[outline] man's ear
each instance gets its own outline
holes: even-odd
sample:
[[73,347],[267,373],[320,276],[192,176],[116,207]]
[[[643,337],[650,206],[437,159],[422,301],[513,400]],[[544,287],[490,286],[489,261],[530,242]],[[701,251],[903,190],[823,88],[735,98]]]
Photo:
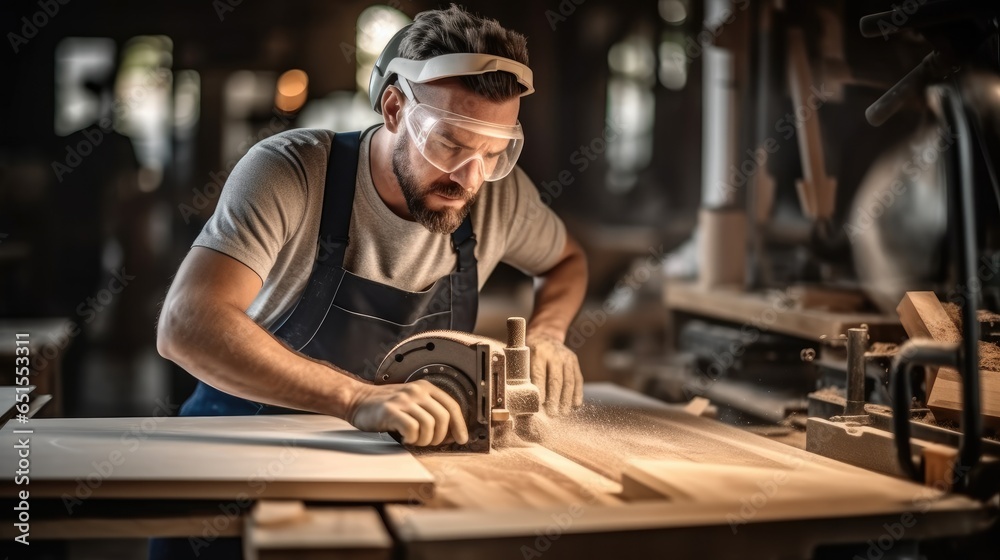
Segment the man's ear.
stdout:
[[400,120],[402,116],[402,95],[398,88],[394,87],[387,87],[383,93],[381,100],[382,113],[386,130],[392,133],[396,133],[399,128]]

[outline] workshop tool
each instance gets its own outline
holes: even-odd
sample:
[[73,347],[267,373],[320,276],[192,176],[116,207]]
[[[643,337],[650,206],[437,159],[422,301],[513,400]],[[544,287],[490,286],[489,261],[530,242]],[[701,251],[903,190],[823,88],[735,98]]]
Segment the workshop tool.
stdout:
[[479,452],[488,453],[492,445],[515,433],[523,439],[538,440],[538,429],[533,417],[540,407],[539,389],[530,382],[530,350],[525,344],[525,319],[513,316],[507,320],[507,345],[495,339],[458,331],[441,330],[424,332],[405,339],[390,351],[379,366],[375,378],[375,384],[401,383],[426,380],[443,390],[457,401],[463,412],[469,435],[468,443],[463,445],[452,442],[433,448],[438,450]]

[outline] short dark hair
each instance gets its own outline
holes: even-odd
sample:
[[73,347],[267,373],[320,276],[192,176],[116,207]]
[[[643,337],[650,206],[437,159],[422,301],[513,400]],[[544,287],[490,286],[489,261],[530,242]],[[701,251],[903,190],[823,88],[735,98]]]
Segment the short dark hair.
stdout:
[[[487,54],[504,57],[528,65],[527,39],[521,34],[504,28],[498,21],[469,13],[463,8],[453,4],[448,9],[425,11],[417,14],[410,30],[400,46],[400,55],[405,58],[423,60],[446,54],[461,53],[472,53]],[[460,77],[462,83],[475,93],[495,102],[502,102],[521,95],[525,90],[513,74],[503,71]]]

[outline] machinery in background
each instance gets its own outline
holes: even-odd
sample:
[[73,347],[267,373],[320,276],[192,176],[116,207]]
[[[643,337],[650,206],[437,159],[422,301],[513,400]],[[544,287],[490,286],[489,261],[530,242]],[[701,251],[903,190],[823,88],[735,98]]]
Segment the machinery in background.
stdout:
[[[1000,5],[972,0],[943,0],[915,7],[905,20],[888,26],[898,14],[894,11],[869,15],[861,19],[861,33],[873,38],[906,29],[919,31],[934,47],[934,51],[866,111],[866,118],[874,127],[883,124],[913,96],[926,90],[936,120],[953,141],[944,152],[942,182],[947,201],[947,213],[954,270],[949,298],[958,303],[958,326],[948,337],[934,331],[953,326],[951,318],[927,319],[930,339],[912,338],[898,348],[890,368],[891,414],[869,409],[864,402],[864,392],[860,381],[866,360],[868,333],[859,329],[849,330],[847,398],[843,414],[830,419],[809,418],[809,450],[941,487],[990,500],[1000,489],[1000,450],[995,441],[984,439],[984,414],[996,421],[998,373],[981,368],[980,348],[996,349],[990,335],[982,341],[980,309],[985,266],[994,255],[980,253],[976,184],[989,182],[1000,204],[1000,188],[987,135],[1000,105],[1000,48]],[[926,394],[919,400],[933,404],[943,385],[951,384],[952,410],[958,410],[958,431],[916,421],[927,411],[913,409],[913,388],[922,384]],[[911,335],[920,294],[906,293],[899,307],[900,316],[909,315]],[[978,162],[986,170],[987,180],[976,181]],[[932,295],[923,312],[938,304]],[[893,457],[891,464],[871,457]],[[884,453],[887,447],[895,447],[895,453]]]
[[[682,400],[697,395],[708,396],[729,419],[808,424],[808,450],[875,470],[984,497],[998,491],[997,461],[984,455],[1000,456],[997,442],[983,439],[980,397],[978,357],[980,303],[993,310],[997,303],[996,230],[1000,189],[994,166],[1000,120],[999,4],[971,0],[937,0],[862,18],[862,35],[884,37],[900,32],[919,33],[936,50],[892,88],[854,72],[836,52],[845,49],[829,6],[839,6],[846,21],[851,8],[841,1],[821,4],[763,2],[748,9],[743,27],[749,60],[734,64],[724,86],[740,94],[726,106],[739,126],[722,142],[706,141],[705,162],[719,168],[703,174],[703,191],[729,186],[725,203],[706,207],[699,222],[701,247],[699,280],[667,283],[665,299],[673,315],[677,354],[641,372],[637,383],[661,399]],[[906,293],[920,289],[937,291],[960,304],[962,336],[946,343],[907,340],[895,308]],[[960,394],[956,401],[974,403],[943,424],[926,406],[931,387],[912,374],[922,365],[951,367],[960,373],[946,379]],[[865,112],[869,123],[884,127],[855,133],[858,146],[843,145],[844,126],[819,129],[824,114],[858,120],[860,94],[844,85],[888,91]],[[775,91],[786,90],[791,101],[797,159],[773,143]],[[718,100],[712,62],[706,59],[706,112]],[[788,213],[786,185],[794,183],[799,218],[776,226]],[[737,161],[731,142],[747,146],[745,162]],[[869,173],[845,172],[848,162],[862,162]],[[817,11],[824,24],[818,38],[813,24]],[[864,150],[868,136],[884,139]],[[893,112],[918,107],[890,121]],[[706,121],[706,139],[713,134],[712,122]],[[719,45],[740,45],[731,36]],[[910,152],[896,143],[909,138]],[[918,102],[926,87],[926,107]]]

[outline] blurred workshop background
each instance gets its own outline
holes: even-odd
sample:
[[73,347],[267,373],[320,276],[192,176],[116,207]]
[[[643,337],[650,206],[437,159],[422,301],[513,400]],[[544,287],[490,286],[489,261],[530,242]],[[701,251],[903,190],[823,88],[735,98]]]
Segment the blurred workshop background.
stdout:
[[[945,202],[931,161],[908,175],[905,189],[890,188],[901,164],[921,146],[942,145],[930,127],[934,120],[919,96],[880,128],[866,123],[864,110],[931,51],[926,39],[911,31],[864,38],[857,23],[865,14],[892,9],[891,1],[566,0],[494,2],[470,0],[462,5],[527,35],[537,92],[523,101],[521,118],[528,144],[519,162],[589,254],[591,278],[587,302],[567,342],[579,353],[587,380],[611,380],[676,402],[707,391],[739,421],[779,420],[805,408],[805,395],[824,383],[824,365],[811,359],[823,341],[771,332],[768,313],[760,315],[752,342],[733,317],[715,321],[696,311],[691,286],[743,285],[793,307],[818,304],[826,311],[892,316],[905,288],[936,287],[947,278]],[[195,381],[155,352],[155,321],[172,275],[215,206],[228,173],[254,142],[292,127],[320,127],[342,132],[364,128],[380,119],[365,104],[370,67],[390,36],[419,12],[442,4],[428,1],[222,0],[127,1],[7,0],[0,8],[5,38],[0,95],[0,322],[33,320],[46,393],[55,396],[47,415],[84,416],[146,415],[185,398]],[[530,282],[513,268],[503,268],[484,288],[478,331],[497,336],[506,317],[530,310]],[[996,223],[996,205],[985,188],[980,224]],[[719,357],[731,343],[740,346],[736,356]],[[724,383],[697,383],[706,373]]]

